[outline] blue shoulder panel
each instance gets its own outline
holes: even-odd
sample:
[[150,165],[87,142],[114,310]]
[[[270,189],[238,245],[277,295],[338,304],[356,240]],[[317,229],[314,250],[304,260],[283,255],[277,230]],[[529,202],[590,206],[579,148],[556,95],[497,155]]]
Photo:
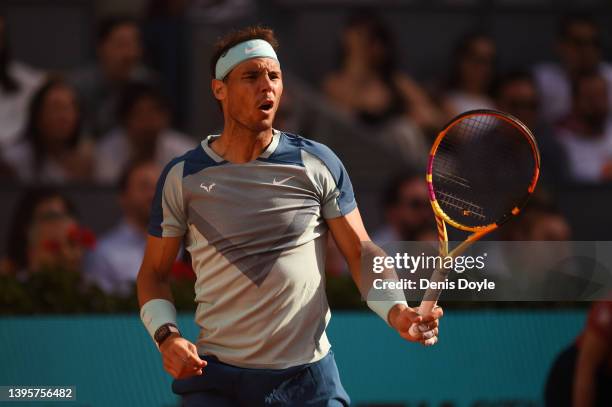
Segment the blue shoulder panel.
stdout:
[[270,162],[270,163],[294,165],[299,166],[303,166],[300,150],[301,146],[301,137],[290,134],[289,133],[281,132],[278,146],[272,154],[267,158],[258,158],[259,161]]
[[148,234],[158,237],[162,237],[163,208],[162,206],[163,190],[168,173],[174,166],[184,160],[183,178],[187,176],[198,172],[208,167],[219,165],[203,151],[202,147],[199,144],[197,147],[187,152],[181,156],[175,158],[167,164],[161,174],[157,183],[156,192],[152,202],[151,212],[148,230]]
[[331,149],[325,145],[296,135],[286,133],[287,138],[291,144],[299,144],[300,148],[320,159],[329,170],[339,190],[338,205],[342,214],[346,214],[354,209],[355,203],[354,193],[351,181],[345,168],[341,161]]

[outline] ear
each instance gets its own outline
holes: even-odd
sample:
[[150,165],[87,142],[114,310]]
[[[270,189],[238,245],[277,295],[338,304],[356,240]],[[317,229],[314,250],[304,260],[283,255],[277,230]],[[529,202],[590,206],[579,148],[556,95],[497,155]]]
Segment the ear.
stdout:
[[226,85],[223,81],[215,79],[212,79],[211,84],[213,95],[216,99],[220,101],[225,99],[226,97]]

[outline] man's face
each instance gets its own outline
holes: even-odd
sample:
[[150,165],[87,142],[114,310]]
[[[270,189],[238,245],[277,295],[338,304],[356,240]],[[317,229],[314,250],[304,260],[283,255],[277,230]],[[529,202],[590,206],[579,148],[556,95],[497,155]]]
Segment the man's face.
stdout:
[[599,43],[599,38],[597,29],[592,25],[585,22],[575,22],[569,28],[566,35],[559,44],[559,51],[561,58],[569,71],[575,74],[586,73],[593,71],[599,63],[601,58],[601,51]]
[[133,105],[129,114],[126,118],[125,124],[128,135],[136,142],[152,142],[152,138],[156,137],[160,132],[169,126],[170,117],[166,109],[158,101],[151,97],[142,97]]
[[283,87],[282,76],[279,63],[275,60],[270,58],[255,58],[243,62],[237,66],[230,72],[225,81],[213,79],[212,84],[214,95],[221,102],[226,120],[228,119],[253,132],[260,132],[271,128],[280,103]]
[[594,128],[603,129],[609,113],[608,90],[606,81],[601,77],[596,76],[582,79],[578,87],[577,94],[575,100],[575,110],[578,116],[590,126]]
[[376,37],[373,26],[367,23],[363,23],[358,25],[353,26],[346,29],[343,35],[344,45],[348,53],[364,60],[373,66],[376,66],[383,62],[388,50],[388,44],[382,43],[380,39]]
[[516,80],[506,84],[501,90],[497,103],[500,110],[507,112],[515,116],[525,123],[529,128],[533,128],[536,124],[538,115],[538,101],[537,92],[533,84],[527,80]]
[[132,71],[140,61],[142,53],[140,34],[138,27],[131,23],[125,23],[115,27],[98,47],[98,55],[102,66],[107,76],[114,80],[123,81],[128,80]]
[[415,236],[412,235],[433,220],[432,212],[429,201],[427,186],[424,180],[418,178],[414,178],[405,182],[400,186],[399,200],[391,210],[390,215],[390,221],[399,232],[403,240],[413,240]]
[[496,55],[496,48],[494,43],[487,38],[479,38],[472,41],[468,51],[460,62],[461,77],[467,86],[476,86],[480,87],[485,86],[491,81],[493,74]]
[[137,222],[142,226],[146,226],[149,218],[151,205],[156,189],[156,183],[160,173],[158,166],[153,163],[148,163],[139,166],[133,170],[127,183],[126,188],[121,197],[121,204],[126,216]]
[[571,235],[571,231],[570,227],[563,217],[555,214],[541,214],[530,230],[530,235],[524,240],[537,241],[565,241],[570,240]]
[[75,94],[71,89],[65,86],[56,86],[47,93],[43,102],[38,124],[41,129],[44,129],[46,138],[50,141],[57,142],[64,142],[69,139],[75,130],[78,123],[79,112]]

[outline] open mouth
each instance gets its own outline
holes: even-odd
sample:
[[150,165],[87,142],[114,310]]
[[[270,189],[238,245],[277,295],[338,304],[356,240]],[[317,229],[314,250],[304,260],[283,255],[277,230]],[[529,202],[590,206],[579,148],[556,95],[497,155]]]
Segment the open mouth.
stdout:
[[268,112],[273,108],[274,103],[271,101],[267,101],[259,105],[259,109],[263,111]]

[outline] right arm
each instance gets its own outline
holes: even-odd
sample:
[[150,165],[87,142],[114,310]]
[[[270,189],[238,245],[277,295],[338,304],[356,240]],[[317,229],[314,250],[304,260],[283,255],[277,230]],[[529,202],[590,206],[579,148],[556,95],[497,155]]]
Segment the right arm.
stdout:
[[590,407],[594,406],[596,394],[596,372],[601,363],[605,361],[606,351],[606,345],[604,340],[596,333],[587,331],[584,336],[578,355],[573,387],[573,407]]
[[[152,206],[148,237],[143,260],[137,279],[137,289],[141,318],[150,335],[154,337],[159,328],[169,323],[176,325],[176,310],[174,306],[169,282],[169,278],[183,238],[186,232],[186,220],[182,190],[183,162],[174,160],[166,166],[160,177]],[[195,345],[173,332],[159,346],[163,361],[164,369],[176,379],[202,374],[202,369],[207,363],[200,359]]]
[[172,293],[170,289],[169,278],[174,262],[177,256],[182,241],[182,237],[163,237],[161,238],[150,235],[148,235],[143,261],[137,277],[137,290],[139,305],[141,307],[147,302],[153,299],[165,299],[173,303]]
[[[137,289],[139,305],[142,307],[151,300],[161,299],[173,302],[169,281],[171,271],[182,241],[182,237],[157,237],[149,235],[147,241],[144,258],[137,279]],[[162,355],[164,369],[173,377],[179,379],[202,374],[202,369],[206,366],[206,362],[200,359],[195,345],[177,334],[173,334],[158,347]]]

